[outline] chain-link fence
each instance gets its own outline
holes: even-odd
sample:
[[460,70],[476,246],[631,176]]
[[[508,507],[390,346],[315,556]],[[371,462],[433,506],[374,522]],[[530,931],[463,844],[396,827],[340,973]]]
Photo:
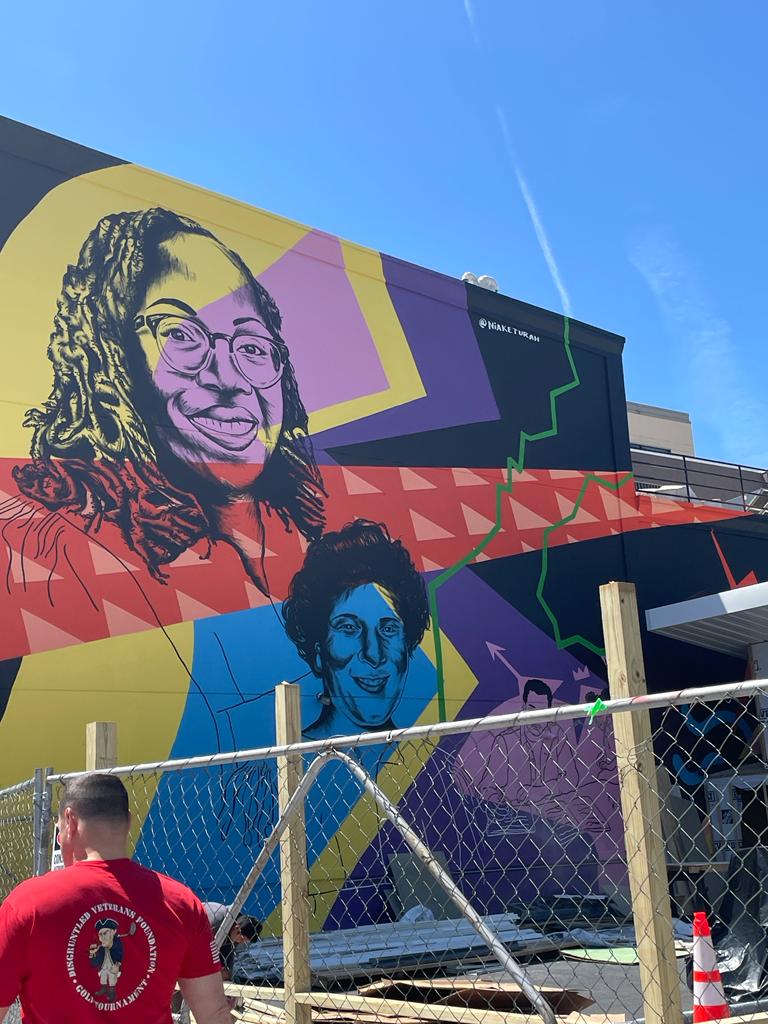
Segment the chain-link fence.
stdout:
[[[216,924],[236,1019],[273,1024],[451,1021],[455,1024],[513,1024],[524,1021],[650,1021],[676,1024],[691,1006],[692,914],[706,911],[720,957],[725,990],[734,1012],[752,1010],[765,994],[768,935],[768,771],[762,720],[768,681],[751,681],[645,696],[631,686],[642,674],[629,647],[613,653],[607,630],[609,674],[615,699],[605,692],[585,694],[587,704],[558,706],[545,680],[529,679],[517,702],[527,709],[474,721],[457,721],[383,733],[301,742],[298,688],[279,686],[276,695],[278,747],[113,769],[128,786],[135,818],[132,846],[138,860],[187,882],[208,904]],[[9,884],[47,865],[51,850],[42,850],[65,775],[39,777],[1,793],[0,861]]]
[[[526,695],[529,708],[541,697],[540,708],[481,720],[116,769],[129,789],[136,821],[132,841],[137,859],[189,883],[207,902],[231,908],[218,930],[227,969],[246,1009],[242,1020],[282,1020],[288,992],[294,1017],[310,1005],[313,1018],[326,1021],[450,1020],[458,1024],[501,1024],[501,1020],[636,1019],[645,1016],[643,995],[655,983],[664,1021],[674,1020],[674,1006],[664,1007],[670,977],[643,977],[643,955],[649,971],[671,970],[684,1009],[692,1004],[686,976],[693,911],[707,910],[722,950],[750,936],[743,969],[731,978],[750,999],[759,996],[765,946],[759,909],[765,870],[767,764],[763,752],[758,700],[768,685],[754,682],[609,702],[596,693],[586,706],[551,706],[543,683]],[[649,720],[649,743],[631,732],[643,715]],[[53,808],[65,776],[52,776],[48,783]],[[29,817],[24,824],[28,871],[33,847]],[[34,786],[19,790],[31,809]]]
[[40,848],[40,843],[36,841],[35,823],[41,821],[41,802],[35,815],[35,798],[41,801],[40,784],[36,793],[35,778],[0,790],[0,870],[0,899],[4,899],[17,884],[35,873],[37,852]]

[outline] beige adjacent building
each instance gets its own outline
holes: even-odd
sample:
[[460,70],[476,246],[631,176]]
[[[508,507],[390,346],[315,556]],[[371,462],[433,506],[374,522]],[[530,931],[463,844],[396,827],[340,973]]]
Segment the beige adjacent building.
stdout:
[[627,403],[630,444],[645,448],[687,455],[695,455],[691,420],[688,413],[632,402]]

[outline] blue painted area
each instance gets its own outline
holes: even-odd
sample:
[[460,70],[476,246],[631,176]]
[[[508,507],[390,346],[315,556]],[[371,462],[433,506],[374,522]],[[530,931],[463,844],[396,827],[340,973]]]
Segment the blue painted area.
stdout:
[[[279,606],[260,608],[195,622],[192,684],[171,756],[175,758],[266,746],[275,742],[274,687],[284,680],[297,680],[302,688],[302,720],[308,724],[318,718],[321,683],[308,669],[283,631]],[[182,771],[162,777],[135,854],[141,862],[176,875],[206,899],[227,902],[235,895],[277,817],[275,761],[250,761],[230,767]],[[338,763],[325,768],[307,802],[308,859],[311,865],[326,847],[360,795],[360,787]],[[421,650],[414,652],[394,722],[398,727],[412,725],[436,693],[435,668]],[[275,854],[249,899],[248,911],[265,918],[279,902],[278,862]],[[390,752],[382,746],[360,749],[361,762],[373,773]],[[363,850],[349,852],[349,871]],[[341,886],[343,878],[328,883]]]

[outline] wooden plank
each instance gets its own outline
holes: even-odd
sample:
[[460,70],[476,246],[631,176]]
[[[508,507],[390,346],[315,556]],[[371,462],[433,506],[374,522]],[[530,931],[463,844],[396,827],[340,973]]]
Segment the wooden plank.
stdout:
[[[514,1011],[521,1012],[531,1010],[531,1003],[517,983],[512,982],[460,977],[456,978],[415,979],[385,979],[358,988],[359,995],[388,999],[392,998],[417,1003],[425,1003],[496,1010],[500,1012]],[[556,1014],[565,1014],[586,1009],[594,1003],[594,999],[573,990],[545,984],[537,986],[539,993],[546,998]]]
[[91,722],[86,725],[86,771],[98,771],[117,767],[117,724],[113,722]]
[[451,1024],[530,1024],[531,1015],[502,1012],[484,1009],[477,1009],[428,1004],[401,1000],[379,999],[343,993],[315,993],[297,993],[296,1000],[308,1007],[315,1007],[337,1009],[343,1012],[357,1010],[383,1017],[414,1017],[426,1021],[439,1021]]
[[270,986],[261,986],[224,982],[225,993],[229,996],[233,996],[242,997],[248,999],[254,999],[266,1002],[284,1002],[285,996],[284,989]]
[[[675,956],[671,912],[649,710],[639,710],[612,716],[624,823],[626,851],[646,1019],[647,1024],[683,1024],[679,978]],[[647,693],[635,589],[633,584],[612,582],[599,587],[610,692],[613,699],[641,696]]]
[[[308,881],[306,842],[305,815],[303,808],[287,829],[280,841],[280,848],[282,928],[284,961],[285,1010],[287,1024],[311,1024],[311,1009],[305,1004],[298,1002],[297,995],[309,991],[311,984],[309,948]],[[300,690],[297,684],[281,683],[275,690],[276,736],[278,745],[298,743],[302,740]],[[303,775],[302,755],[283,755],[277,759],[279,812],[282,814]]]

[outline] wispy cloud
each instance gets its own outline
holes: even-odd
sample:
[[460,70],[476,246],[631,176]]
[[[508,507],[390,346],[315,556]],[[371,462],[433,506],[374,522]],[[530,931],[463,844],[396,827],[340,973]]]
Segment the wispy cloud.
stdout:
[[694,269],[667,228],[656,227],[642,230],[628,241],[629,260],[642,275],[655,297],[670,335],[679,343],[682,357],[690,369],[688,406],[695,419],[706,423],[721,436],[725,457],[733,461],[762,466],[768,465],[768,445],[766,441],[768,406],[757,395],[756,382],[747,367],[742,365],[730,323],[718,315],[698,280]]
[[477,49],[482,52],[482,48],[480,36],[478,30],[475,12],[472,0],[464,0],[464,7],[466,16],[469,23],[475,44]]
[[537,207],[515,154],[505,114],[502,108],[497,105],[496,112],[510,162],[518,183],[519,188],[528,211],[540,248],[553,282],[560,298],[563,312],[570,317],[572,313],[571,301],[562,279],[555,257]]

